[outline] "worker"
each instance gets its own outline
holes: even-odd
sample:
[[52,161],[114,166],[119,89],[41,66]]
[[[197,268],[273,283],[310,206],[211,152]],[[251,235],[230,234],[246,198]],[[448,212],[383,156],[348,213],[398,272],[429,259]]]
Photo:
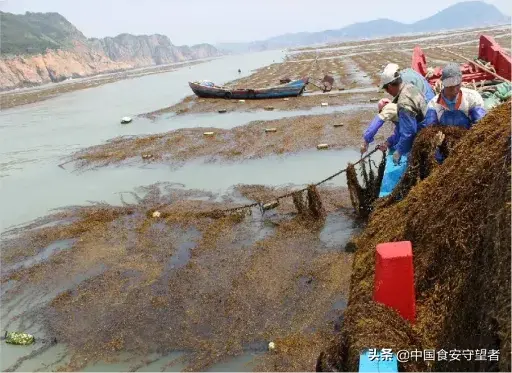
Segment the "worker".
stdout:
[[399,71],[403,82],[412,84],[418,88],[423,94],[427,103],[435,96],[435,93],[431,86],[426,79],[426,78],[412,68],[408,68],[400,70],[397,64],[390,64]]
[[403,80],[397,64],[388,64],[384,69],[381,75],[381,87],[389,94],[395,98],[391,101],[397,105],[397,112],[398,120],[395,128],[395,132],[382,147],[390,149],[379,196],[382,197],[389,195],[400,180],[407,166],[407,159],[418,131],[422,129],[427,109],[427,102],[425,96],[422,91],[413,84],[403,81]]
[[[443,68],[442,73],[441,80],[443,87],[441,93],[435,96],[428,104],[425,122],[425,126],[437,125],[448,126],[455,126],[469,129],[477,122],[485,116],[487,112],[484,107],[484,101],[478,91],[461,87],[462,81],[462,74],[459,65],[454,63],[449,63]],[[444,159],[438,148],[435,155],[439,163],[443,163]]]
[[[399,73],[403,83],[410,83],[419,89],[423,94],[425,98],[425,104],[427,105],[431,99],[436,95],[429,83],[421,74],[410,68],[400,70],[398,64],[387,64],[386,69],[391,73],[399,72]],[[367,151],[369,143],[372,142],[375,135],[385,121],[389,120],[395,122],[396,125],[397,120],[392,120],[387,117],[387,115],[396,116],[396,104],[392,104],[395,106],[390,106],[383,115],[380,115],[381,108],[379,106],[379,114],[370,123],[363,137],[364,141],[360,149],[363,154]],[[384,149],[390,146],[389,142],[385,143],[378,146]],[[366,141],[371,138],[370,142]]]
[[413,84],[404,82],[396,64],[388,64],[385,68],[381,76],[381,87],[389,94],[394,97],[392,102],[397,104],[398,122],[398,135],[392,142],[387,146],[395,146],[396,150],[393,158],[396,164],[404,154],[408,154],[412,147],[413,142],[417,132],[422,128],[427,109],[427,102],[423,93]]
[[443,87],[441,93],[435,96],[428,104],[425,122],[425,126],[434,125],[457,126],[469,129],[477,122],[485,116],[487,112],[484,107],[484,101],[478,91],[461,87],[462,81],[462,74],[459,65],[451,63],[443,67],[441,79]]
[[396,124],[398,120],[397,113],[397,105],[391,102],[391,100],[387,98],[384,98],[378,101],[378,113],[373,119],[364,133],[363,138],[364,142],[361,146],[361,155],[367,152],[369,144],[373,142],[376,134],[383,124],[388,121],[392,122]]

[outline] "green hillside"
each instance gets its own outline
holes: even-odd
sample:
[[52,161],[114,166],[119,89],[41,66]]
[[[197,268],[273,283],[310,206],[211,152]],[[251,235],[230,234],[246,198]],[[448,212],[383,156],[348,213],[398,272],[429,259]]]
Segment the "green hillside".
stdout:
[[44,52],[47,49],[54,49],[72,47],[72,40],[86,40],[83,34],[79,31],[69,22],[64,17],[57,13],[34,13],[28,12],[22,15],[0,12],[0,48],[3,55],[18,54],[35,54]]

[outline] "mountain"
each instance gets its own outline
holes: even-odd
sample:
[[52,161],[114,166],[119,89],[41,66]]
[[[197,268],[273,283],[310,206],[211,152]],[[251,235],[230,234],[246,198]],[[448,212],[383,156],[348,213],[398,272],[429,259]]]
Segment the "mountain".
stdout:
[[426,19],[417,22],[413,24],[414,28],[418,32],[434,31],[435,30],[486,26],[500,24],[506,24],[511,22],[511,17],[503,14],[493,5],[478,1],[470,1],[456,4]]
[[0,37],[2,54],[27,54],[43,53],[48,49],[55,49],[72,47],[72,40],[86,41],[86,37],[68,21],[64,17],[57,13],[34,13],[28,12],[24,15],[19,15],[8,13],[0,12],[1,21],[0,24]]
[[97,38],[87,38],[73,25],[61,15],[57,13],[34,13],[28,12],[23,15],[0,12],[0,44],[2,55],[0,62],[0,90],[10,89],[61,81],[71,77],[74,78],[135,68],[166,64],[204,58],[220,56],[221,52],[208,43],[191,46],[174,46],[166,35],[133,35],[125,33],[115,37]]
[[511,17],[503,14],[493,5],[480,1],[466,1],[451,6],[430,17],[411,24],[406,24],[388,19],[380,19],[352,24],[343,28],[318,32],[304,32],[281,35],[264,40],[247,43],[225,43],[217,45],[217,48],[235,53],[251,51],[260,51],[270,49],[278,49],[344,41],[404,34],[409,33],[431,32],[450,29],[466,28],[511,23]]

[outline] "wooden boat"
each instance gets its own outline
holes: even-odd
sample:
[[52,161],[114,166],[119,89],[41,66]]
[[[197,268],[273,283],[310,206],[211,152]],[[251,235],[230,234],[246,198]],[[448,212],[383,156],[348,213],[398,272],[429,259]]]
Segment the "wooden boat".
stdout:
[[309,83],[309,78],[305,78],[289,82],[289,83],[271,87],[258,89],[231,89],[224,87],[219,87],[210,83],[206,85],[199,82],[189,82],[189,86],[196,95],[203,98],[214,98],[237,99],[265,99],[274,98],[295,97],[300,95],[304,92],[305,86]]

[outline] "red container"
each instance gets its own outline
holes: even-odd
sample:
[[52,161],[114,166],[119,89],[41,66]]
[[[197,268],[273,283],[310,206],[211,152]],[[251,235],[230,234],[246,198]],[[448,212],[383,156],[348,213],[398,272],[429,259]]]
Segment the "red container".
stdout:
[[376,262],[374,292],[374,301],[381,303],[396,310],[406,319],[413,323],[415,322],[416,312],[412,245],[410,241],[403,241],[378,244],[376,250]]

